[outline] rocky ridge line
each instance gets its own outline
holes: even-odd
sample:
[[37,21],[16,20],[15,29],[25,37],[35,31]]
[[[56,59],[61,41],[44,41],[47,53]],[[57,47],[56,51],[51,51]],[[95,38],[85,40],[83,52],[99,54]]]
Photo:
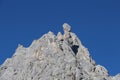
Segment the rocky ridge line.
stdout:
[[108,71],[102,66],[101,65],[97,65],[90,55],[90,54],[87,48],[84,47],[81,42],[75,34],[71,32],[71,26],[66,23],[64,23],[63,26],[64,33],[63,36],[61,32],[58,32],[58,36],[54,35],[54,33],[50,32],[49,32],[41,37],[40,39],[36,40],[34,40],[30,46],[31,47],[26,48],[21,45],[20,44],[15,53],[12,57],[13,58],[8,58],[4,63],[4,64],[0,66],[0,80],[120,80],[120,74],[119,74],[115,76],[114,77],[109,75]]

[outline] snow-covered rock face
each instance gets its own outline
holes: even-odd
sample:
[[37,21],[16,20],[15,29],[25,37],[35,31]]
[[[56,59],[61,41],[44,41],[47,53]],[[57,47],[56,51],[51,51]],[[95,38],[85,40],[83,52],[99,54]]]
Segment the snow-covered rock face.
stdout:
[[64,23],[63,26],[64,34],[62,35],[59,31],[57,36],[53,34],[55,33],[49,32],[41,37],[40,39],[36,40],[34,40],[30,47],[26,48],[20,45],[19,46],[16,51],[12,58],[7,59],[4,63],[0,68],[0,80],[120,80],[120,75],[114,76],[116,77],[111,77],[108,73],[108,71],[102,66],[98,65],[97,66],[95,62],[90,56],[88,49],[83,46],[81,42],[75,34],[71,32],[71,27],[66,23]]

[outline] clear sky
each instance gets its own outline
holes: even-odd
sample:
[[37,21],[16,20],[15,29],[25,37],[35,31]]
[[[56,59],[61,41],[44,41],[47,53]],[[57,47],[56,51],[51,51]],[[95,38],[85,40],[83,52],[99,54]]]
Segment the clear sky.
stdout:
[[114,75],[120,72],[120,0],[0,0],[0,64],[2,64],[6,58],[7,58],[11,57],[14,53],[16,48],[17,48],[18,44],[22,44],[26,47],[28,47],[34,39],[36,39],[40,38],[43,34],[48,32],[50,30],[54,32],[56,35],[58,31],[64,32],[62,30],[62,25],[65,21],[66,22],[72,26],[72,31],[76,33],[81,40],[84,45],[88,48],[93,58],[96,62],[96,63],[104,66],[108,69],[110,74]]

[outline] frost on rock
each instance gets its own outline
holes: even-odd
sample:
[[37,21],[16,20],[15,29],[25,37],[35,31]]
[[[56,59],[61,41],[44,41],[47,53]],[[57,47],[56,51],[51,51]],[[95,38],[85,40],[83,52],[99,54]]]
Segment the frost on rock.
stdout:
[[38,40],[34,40],[30,46],[31,47],[26,48],[21,45],[19,45],[15,53],[12,57],[13,58],[8,58],[0,67],[0,80],[120,80],[120,76],[119,74],[115,76],[114,77],[109,75],[108,71],[102,66],[101,65],[97,65],[90,55],[90,54],[87,48],[84,47],[79,39],[75,34],[71,32],[71,26],[66,23],[64,23],[63,26],[64,34],[63,34],[60,32],[58,32],[57,36],[52,32],[50,31],[39,39]]

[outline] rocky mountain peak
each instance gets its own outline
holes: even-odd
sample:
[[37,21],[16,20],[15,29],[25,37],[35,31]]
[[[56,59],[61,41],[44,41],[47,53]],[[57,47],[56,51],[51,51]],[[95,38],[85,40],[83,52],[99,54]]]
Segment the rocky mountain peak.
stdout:
[[52,32],[50,31],[39,39],[38,40],[34,40],[30,46],[31,47],[26,48],[21,45],[20,44],[16,50],[16,51],[12,57],[13,58],[8,58],[4,63],[4,64],[0,66],[0,80],[120,80],[120,76],[119,74],[114,77],[110,76],[108,72],[103,66],[99,65],[97,65],[90,55],[90,54],[87,48],[84,47],[79,39],[75,34],[71,32],[71,26],[66,23],[64,23],[63,26],[64,34],[63,34],[60,32],[58,32],[57,36]]

